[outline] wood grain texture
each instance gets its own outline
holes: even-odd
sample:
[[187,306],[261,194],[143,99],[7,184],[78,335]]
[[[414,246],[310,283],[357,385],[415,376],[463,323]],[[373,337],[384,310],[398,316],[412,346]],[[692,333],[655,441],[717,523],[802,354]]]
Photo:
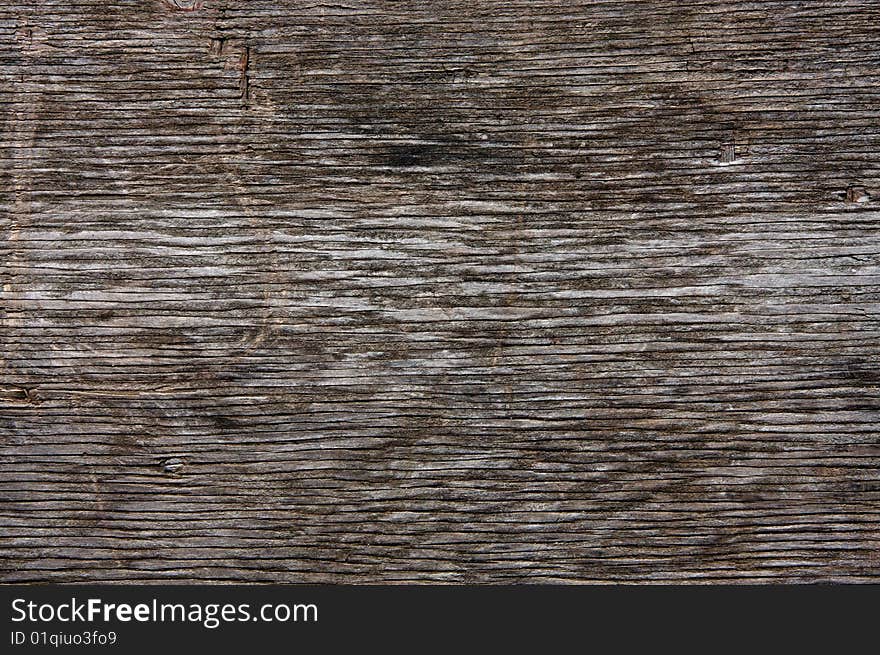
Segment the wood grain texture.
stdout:
[[867,0],[760,1],[453,0],[412,3],[370,1],[11,0],[0,5],[0,267],[0,577],[1,581],[552,582],[685,582],[879,581],[880,557],[880,4]]

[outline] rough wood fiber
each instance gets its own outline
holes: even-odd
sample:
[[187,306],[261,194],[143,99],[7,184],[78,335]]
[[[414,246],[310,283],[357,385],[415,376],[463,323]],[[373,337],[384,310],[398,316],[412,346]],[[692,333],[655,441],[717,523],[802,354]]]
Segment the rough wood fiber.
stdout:
[[2,308],[0,328],[0,579],[7,581],[749,581],[880,580],[880,315],[880,4],[867,0],[785,2],[548,0],[383,2],[53,0],[0,5]]

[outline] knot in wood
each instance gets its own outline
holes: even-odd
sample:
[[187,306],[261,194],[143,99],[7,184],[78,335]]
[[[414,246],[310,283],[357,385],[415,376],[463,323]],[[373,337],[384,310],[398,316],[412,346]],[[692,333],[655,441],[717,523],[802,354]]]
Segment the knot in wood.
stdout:
[[174,474],[178,472],[183,468],[184,462],[180,458],[172,457],[164,460],[161,465],[164,472],[170,474]]
[[175,10],[191,12],[199,10],[203,5],[203,0],[163,0],[165,5]]

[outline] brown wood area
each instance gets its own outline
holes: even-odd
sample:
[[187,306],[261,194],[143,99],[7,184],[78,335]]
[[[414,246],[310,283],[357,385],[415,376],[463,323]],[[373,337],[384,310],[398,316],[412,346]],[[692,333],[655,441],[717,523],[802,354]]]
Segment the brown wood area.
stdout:
[[52,0],[2,3],[0,22],[0,581],[533,582],[749,582],[880,581],[880,5],[875,1],[585,0],[291,1]]

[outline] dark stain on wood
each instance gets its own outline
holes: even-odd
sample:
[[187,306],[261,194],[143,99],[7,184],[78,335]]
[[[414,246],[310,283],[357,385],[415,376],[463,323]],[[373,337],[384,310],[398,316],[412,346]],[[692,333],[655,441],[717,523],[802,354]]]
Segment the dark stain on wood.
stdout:
[[7,2],[0,10],[0,234],[0,577],[3,581],[568,582],[611,581],[694,582],[877,581],[880,570],[880,312],[880,129],[880,6],[862,1],[545,2],[312,3],[260,0],[109,2]]

